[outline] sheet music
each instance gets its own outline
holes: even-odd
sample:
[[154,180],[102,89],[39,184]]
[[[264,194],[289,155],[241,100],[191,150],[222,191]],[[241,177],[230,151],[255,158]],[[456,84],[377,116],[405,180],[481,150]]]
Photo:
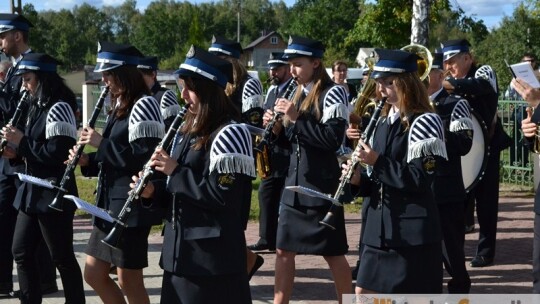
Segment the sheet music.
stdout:
[[515,77],[523,80],[528,83],[531,87],[536,88],[540,88],[540,83],[535,74],[530,63],[528,62],[520,62],[522,63],[518,63],[510,65],[510,67],[512,70]]
[[44,187],[50,189],[58,188],[52,184],[52,182],[47,180],[31,176],[26,174],[20,173],[16,173],[21,181]]
[[336,204],[340,204],[338,200],[333,198],[331,195],[322,193],[302,186],[287,186],[286,189],[300,193],[306,195],[313,197],[316,197],[326,199]]
[[114,223],[114,218],[110,216],[110,214],[105,210],[87,202],[75,196],[71,195],[64,195],[64,198],[68,199],[73,201],[77,207],[77,208],[95,216],[107,221],[111,223]]

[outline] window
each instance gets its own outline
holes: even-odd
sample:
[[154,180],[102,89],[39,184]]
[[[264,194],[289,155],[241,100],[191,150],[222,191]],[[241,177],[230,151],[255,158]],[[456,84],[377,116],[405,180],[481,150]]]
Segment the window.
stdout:
[[274,36],[270,38],[270,43],[273,44],[278,44],[278,37]]

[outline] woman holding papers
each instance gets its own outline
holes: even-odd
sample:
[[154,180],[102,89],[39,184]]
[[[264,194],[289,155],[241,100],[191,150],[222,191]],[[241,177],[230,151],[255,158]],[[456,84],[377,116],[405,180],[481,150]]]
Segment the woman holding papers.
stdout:
[[242,208],[251,198],[251,182],[255,175],[251,136],[246,127],[235,123],[241,115],[225,94],[224,88],[232,79],[232,68],[231,63],[192,45],[185,61],[175,73],[179,77],[178,83],[182,90],[181,96],[190,106],[181,131],[183,138],[174,142],[171,154],[159,148],[152,156],[151,166],[167,175],[167,181],[162,183],[149,183],[142,197],[153,197],[154,201],[170,201],[170,216],[165,224],[161,266],[164,270],[161,294],[161,303],[252,303],[246,269],[246,246],[243,224],[246,220]]
[[[27,114],[22,116],[26,125],[24,134],[13,125],[6,125],[2,130],[2,135],[9,142],[2,157],[11,158],[24,158],[26,165],[26,174],[45,180],[60,181],[66,168],[63,164],[70,148],[75,144],[77,133],[74,113],[76,109],[75,95],[65,84],[63,80],[57,73],[58,61],[46,54],[28,53],[18,65],[17,74],[22,74],[22,86],[30,96],[24,107]],[[29,183],[22,183],[14,200],[14,207],[19,210],[14,236],[12,249],[17,268],[21,294],[20,298],[22,303],[41,303],[42,297],[38,270],[35,254],[42,235],[61,276],[66,303],[85,303],[81,271],[74,254],[73,245],[73,229],[74,205],[66,202],[63,212],[48,207],[55,197],[57,190],[53,190]],[[72,182],[67,185],[67,193],[77,195],[76,183]],[[73,175],[70,180],[75,180]]]
[[[137,67],[141,53],[133,46],[101,42],[98,51],[95,72],[102,72],[102,80],[110,89],[112,108],[102,135],[90,127],[83,128],[79,143],[97,148],[97,152],[82,155],[79,162],[82,173],[86,176],[99,176],[96,202],[97,206],[107,210],[116,218],[128,197],[130,177],[137,173],[149,159],[164,133],[164,125],[157,101],[152,97]],[[149,303],[149,298],[144,286],[143,277],[143,268],[147,267],[148,236],[152,225],[161,224],[162,214],[158,205],[146,200],[141,200],[132,205],[131,213],[116,250],[101,242],[114,226],[109,222],[95,217],[93,230],[86,250],[87,256],[84,274],[85,280],[97,293],[104,303],[125,303],[124,294],[129,303]],[[115,265],[117,269],[119,287],[109,275],[110,265]],[[69,151],[72,158],[76,149]]]
[[[283,57],[288,60],[293,77],[297,78],[298,85],[295,95],[289,100],[282,98],[277,99],[274,111],[283,113],[283,123],[277,123],[274,132],[292,144],[292,149],[289,171],[285,182],[285,186],[301,186],[324,193],[334,193],[339,183],[339,166],[335,153],[342,144],[349,115],[347,104],[347,94],[343,86],[335,84],[326,73],[322,59],[325,49],[321,42],[302,37],[291,37]],[[350,268],[344,255],[348,250],[343,212],[336,212],[335,231],[319,223],[328,212],[331,202],[323,198],[316,198],[285,189],[282,194],[277,234],[277,253],[275,271],[274,303],[288,303],[291,296],[295,272],[295,257],[297,253],[323,256],[328,264],[334,279],[337,296],[341,303],[342,294],[351,293],[351,281]],[[266,112],[264,118],[266,122],[271,118],[273,113]]]

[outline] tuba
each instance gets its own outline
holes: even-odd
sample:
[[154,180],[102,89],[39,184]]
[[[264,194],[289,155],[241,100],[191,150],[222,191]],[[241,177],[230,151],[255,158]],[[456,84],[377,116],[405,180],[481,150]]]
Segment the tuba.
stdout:
[[426,87],[429,86],[429,74],[432,66],[433,58],[431,52],[424,46],[417,44],[409,44],[409,45],[402,47],[401,50],[413,53],[420,57],[417,61],[418,73],[419,78],[426,84]]

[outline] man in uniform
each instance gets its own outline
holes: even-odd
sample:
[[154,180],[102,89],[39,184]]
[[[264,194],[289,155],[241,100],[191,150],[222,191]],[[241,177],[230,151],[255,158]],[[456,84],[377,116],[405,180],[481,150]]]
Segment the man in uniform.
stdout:
[[[259,234],[260,238],[257,243],[248,246],[249,250],[258,251],[267,250],[274,251],[276,243],[277,224],[278,218],[280,200],[288,170],[290,158],[290,144],[282,140],[271,138],[272,132],[268,129],[270,136],[266,138],[268,146],[268,151],[271,168],[270,176],[261,180],[259,191],[259,203],[260,207],[259,220]],[[287,60],[283,58],[283,52],[272,52],[268,61],[269,73],[271,85],[267,93],[265,101],[263,106],[264,110],[273,110],[277,98],[288,97],[283,95],[291,88],[290,93],[292,94],[296,85],[292,77]]]
[[[20,92],[22,84],[21,75],[14,75],[18,64],[24,54],[31,52],[29,45],[29,29],[33,26],[23,15],[11,14],[0,14],[0,43],[1,51],[12,60],[13,67],[9,69],[4,81],[4,85],[0,93],[0,122],[2,126],[8,123],[13,115],[16,107],[21,96]],[[21,183],[14,172],[24,172],[24,163],[20,161],[11,161],[0,157],[0,297],[18,297],[18,292],[13,291],[13,257],[11,248],[17,215],[18,211],[12,206],[17,189]],[[42,241],[39,247],[38,262],[43,294],[52,293],[58,290],[56,282],[56,271],[47,248]],[[18,128],[24,131],[24,124]]]
[[470,109],[467,101],[456,95],[450,95],[443,88],[442,84],[444,79],[443,62],[443,53],[434,53],[432,66],[429,76],[429,83],[428,92],[438,115],[442,118],[445,129],[445,142],[448,159],[438,162],[436,174],[433,185],[433,193],[438,207],[443,237],[443,263],[451,278],[448,282],[448,293],[469,294],[471,282],[465,266],[464,240],[465,228],[463,212],[466,206],[466,193],[462,175],[461,158],[469,152],[473,142],[473,123],[470,116]]
[[510,146],[510,138],[504,131],[500,120],[497,115],[498,87],[495,73],[489,65],[477,67],[469,50],[470,44],[466,39],[459,39],[442,42],[442,48],[445,69],[451,74],[443,82],[444,88],[450,93],[459,95],[467,100],[472,108],[478,113],[488,129],[488,135],[486,139],[486,146],[490,149],[485,172],[483,177],[469,193],[470,197],[476,200],[476,209],[479,227],[479,240],[476,255],[470,263],[470,267],[484,267],[492,264],[494,259],[498,213],[499,185],[499,170],[500,152]]

